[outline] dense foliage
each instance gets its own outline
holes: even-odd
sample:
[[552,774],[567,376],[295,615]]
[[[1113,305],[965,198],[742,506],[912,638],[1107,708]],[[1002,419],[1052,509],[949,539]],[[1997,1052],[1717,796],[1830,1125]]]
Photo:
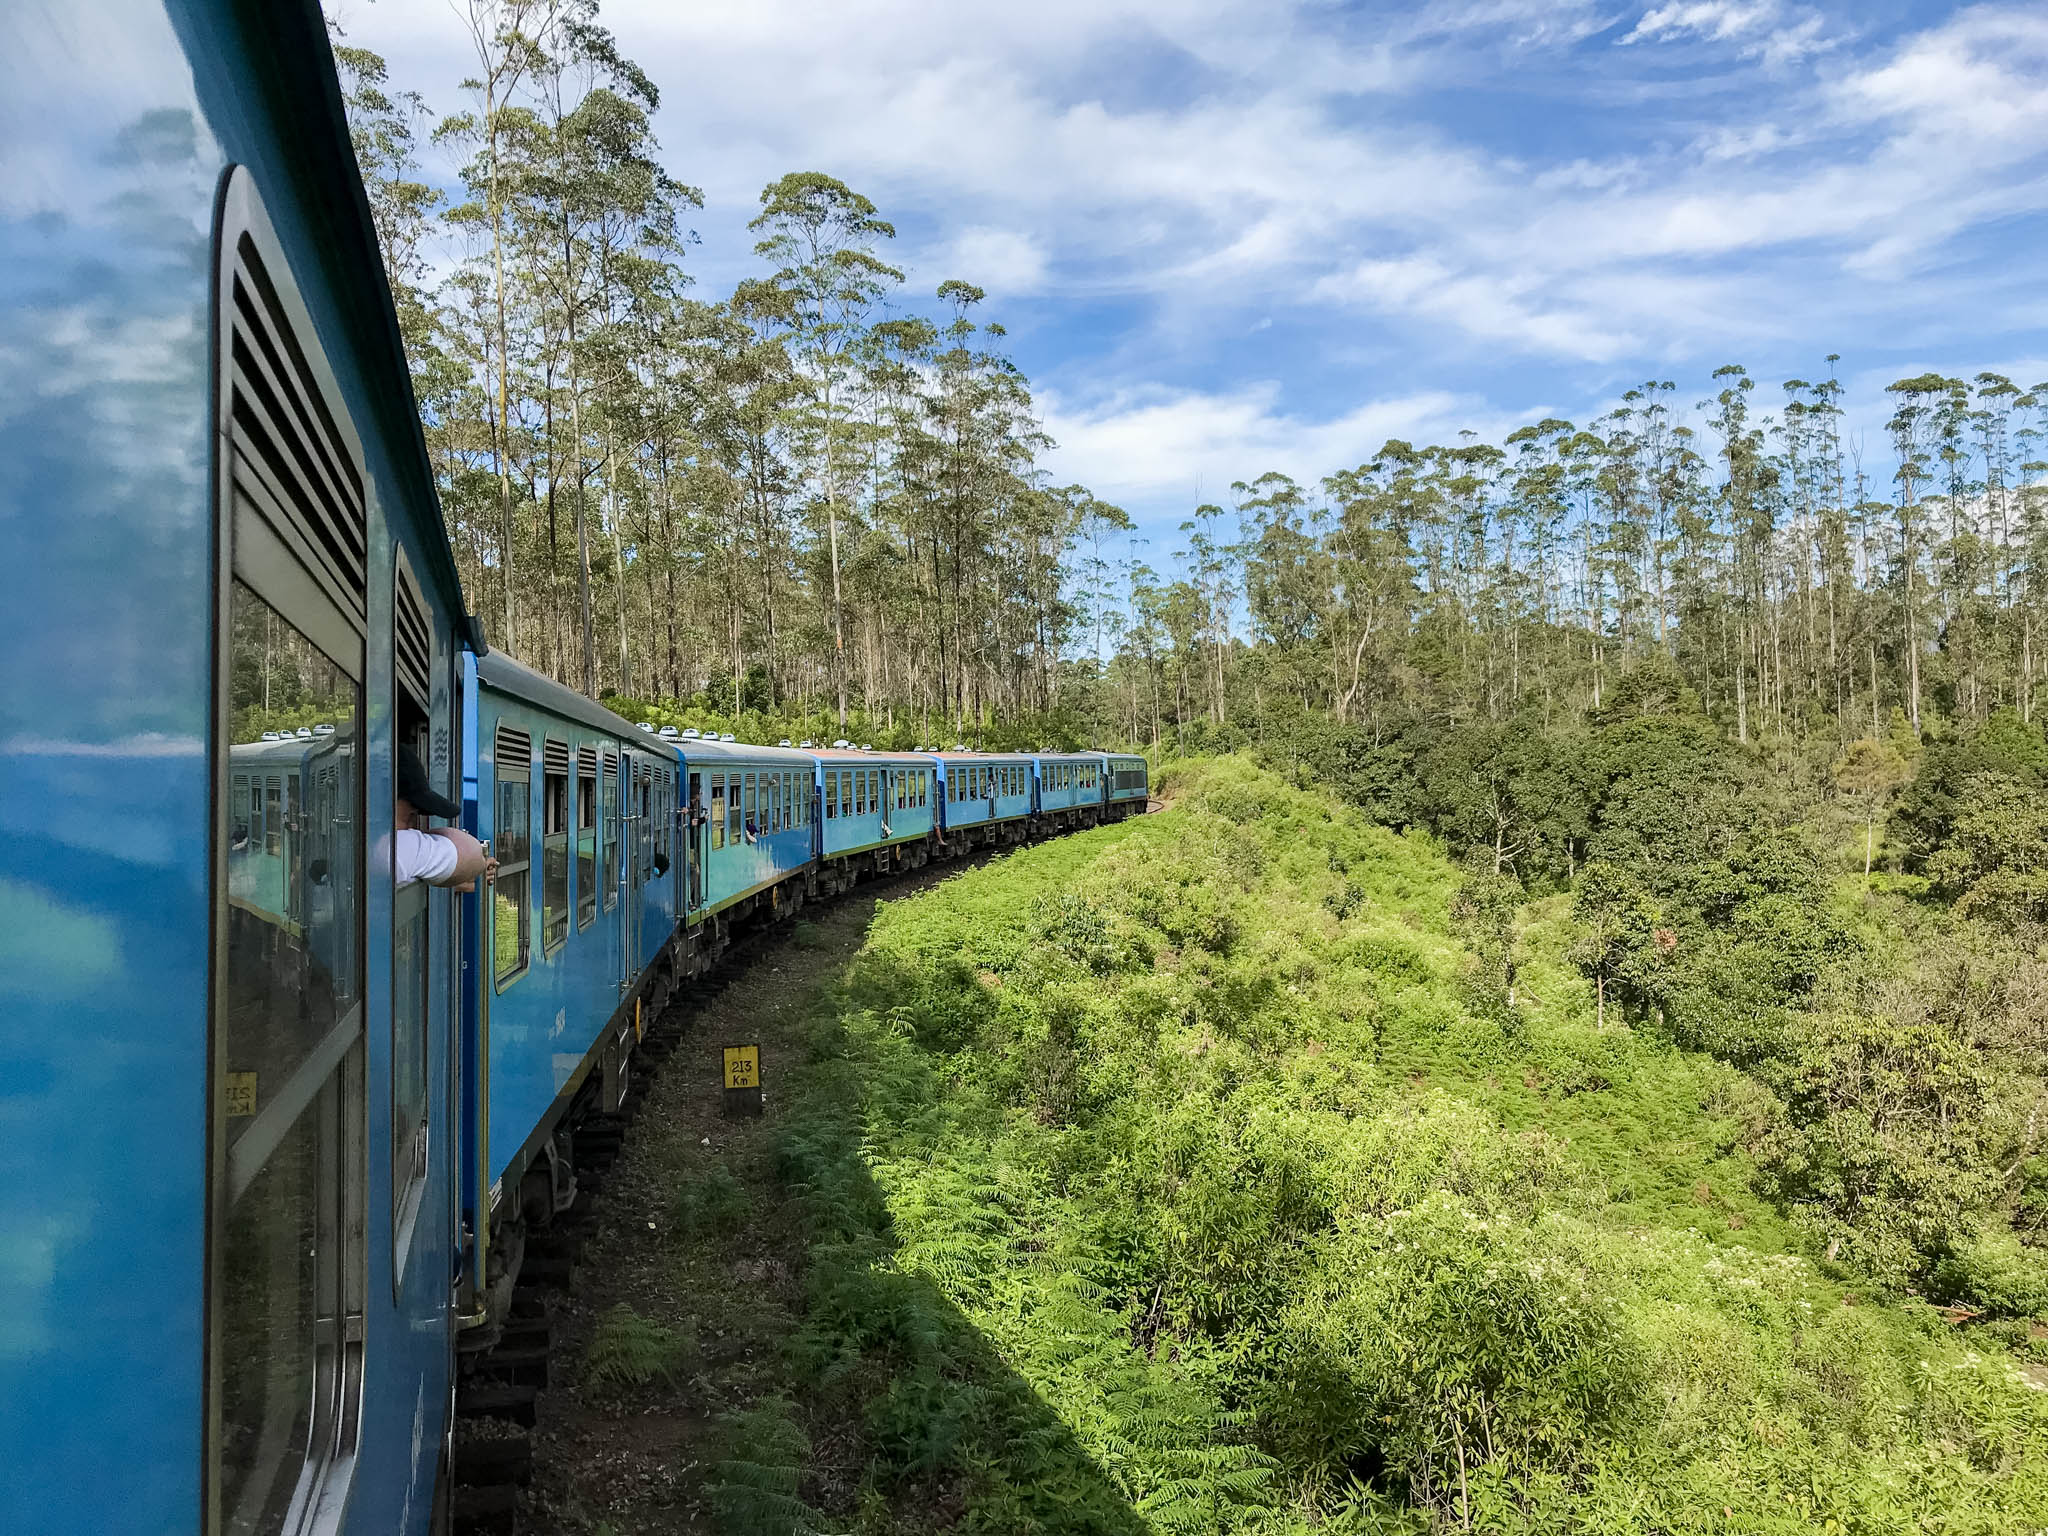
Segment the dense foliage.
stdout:
[[[1587,750],[1637,758],[1639,773],[1593,775],[1582,859],[1617,873],[1523,907],[1485,866],[1465,875],[1421,832],[1398,833],[1237,759],[1174,766],[1174,805],[1154,817],[1031,850],[884,911],[821,1040],[786,1141],[786,1175],[812,1237],[810,1315],[795,1351],[814,1410],[842,1410],[865,1440],[864,1529],[1129,1530],[1128,1509],[1157,1530],[1405,1529],[1434,1524],[1521,1530],[2031,1530],[2048,1517],[2048,1401],[2025,1321],[2047,1302],[2002,1221],[1973,1244],[1952,1223],[1997,1201],[1952,1186],[1980,1164],[1916,1128],[1915,1094],[1949,1095],[1969,1065],[1935,1043],[1958,1019],[2016,1009],[2009,961],[1977,956],[2009,995],[1920,1004],[1833,996],[1829,948],[1883,942],[1831,908],[1815,863],[1777,828],[1741,826],[1708,874],[1659,881],[1631,862],[1647,824],[1695,821],[1659,788],[1658,754],[1703,750],[1697,733],[1636,722]],[[1655,937],[1571,909],[1616,891],[1680,934],[1670,953]],[[1616,993],[1604,1024],[1575,946],[1608,931]],[[1929,1271],[1970,1307],[1946,1312],[1885,1287],[1889,1270]],[[1813,906],[1802,959],[1766,962],[1778,911]],[[1699,997],[1737,978],[1752,1001],[1697,1020]],[[1804,1234],[1810,1206],[1857,1251],[1834,1254]],[[1980,1102],[1947,1122],[1954,1133],[1998,1139]],[[1847,1193],[1851,1167],[1887,1182]]]

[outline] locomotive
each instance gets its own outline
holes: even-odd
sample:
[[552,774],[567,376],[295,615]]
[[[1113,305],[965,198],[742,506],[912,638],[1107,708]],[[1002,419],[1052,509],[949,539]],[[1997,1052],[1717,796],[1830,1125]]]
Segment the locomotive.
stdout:
[[[572,1144],[580,1122],[622,1104],[650,1014],[715,962],[737,932],[878,875],[1144,810],[1145,759],[1106,753],[879,752],[849,744],[758,746],[636,725],[491,649],[463,601],[318,6],[299,0],[77,0],[12,16],[0,76],[11,105],[1,337],[13,363],[0,416],[0,511],[14,557],[0,565],[11,652],[0,720],[0,1530],[23,1531],[417,1534],[446,1524],[454,1391],[463,1361],[502,1321],[528,1235],[574,1198]],[[464,893],[396,879],[393,850],[400,761],[410,758],[496,857],[495,877]]]

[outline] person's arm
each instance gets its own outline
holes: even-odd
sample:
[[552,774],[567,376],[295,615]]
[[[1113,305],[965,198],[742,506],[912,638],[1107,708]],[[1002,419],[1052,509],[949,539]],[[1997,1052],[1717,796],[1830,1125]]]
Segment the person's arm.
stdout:
[[399,889],[417,881],[462,891],[473,890],[475,878],[495,867],[475,838],[458,828],[423,830],[404,828],[394,833],[394,871]]
[[475,879],[495,870],[495,861],[489,858],[479,841],[464,829],[452,827],[433,828],[429,834],[452,844],[456,852],[454,864],[447,873],[428,877],[429,883],[462,892],[473,891]]

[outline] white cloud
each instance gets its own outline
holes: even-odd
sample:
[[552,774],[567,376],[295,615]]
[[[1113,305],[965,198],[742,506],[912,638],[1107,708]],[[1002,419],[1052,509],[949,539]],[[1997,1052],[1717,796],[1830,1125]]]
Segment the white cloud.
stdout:
[[1365,462],[1390,438],[1424,439],[1449,435],[1466,426],[1491,427],[1484,403],[1439,390],[1368,402],[1325,420],[1284,410],[1279,383],[1267,379],[1222,393],[1147,387],[1120,391],[1090,405],[1068,402],[1053,394],[1042,401],[1047,429],[1059,444],[1049,468],[1057,480],[1082,482],[1109,499],[1169,505],[1190,511],[1198,500],[1227,502],[1229,483],[1275,469],[1311,485],[1329,473]]
[[1452,327],[1475,339],[1508,342],[1531,351],[1595,361],[1615,360],[1637,344],[1637,338],[1605,326],[1595,314],[1545,302],[1535,296],[1536,280],[1527,276],[1458,272],[1427,255],[1363,261],[1348,271],[1320,278],[1312,292],[1319,298],[1398,311]]
[[933,272],[934,277],[958,275],[997,296],[1019,296],[1038,292],[1044,282],[1047,264],[1043,250],[1030,235],[1017,231],[988,226],[972,226],[962,231],[948,245]]
[[1823,18],[1809,11],[1789,16],[1778,0],[1670,0],[1647,11],[1628,34],[1618,40],[1622,45],[1693,38],[1712,43],[1736,43],[1744,57],[1759,58],[1768,66],[1789,65],[1836,46],[1836,40],[1823,35]]

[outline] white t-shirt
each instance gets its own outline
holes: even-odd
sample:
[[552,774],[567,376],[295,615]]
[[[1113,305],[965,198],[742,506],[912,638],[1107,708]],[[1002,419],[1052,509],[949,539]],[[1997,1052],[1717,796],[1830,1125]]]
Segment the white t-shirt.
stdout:
[[417,881],[437,882],[455,871],[460,853],[452,840],[434,834],[403,828],[394,834],[395,885],[401,889]]

